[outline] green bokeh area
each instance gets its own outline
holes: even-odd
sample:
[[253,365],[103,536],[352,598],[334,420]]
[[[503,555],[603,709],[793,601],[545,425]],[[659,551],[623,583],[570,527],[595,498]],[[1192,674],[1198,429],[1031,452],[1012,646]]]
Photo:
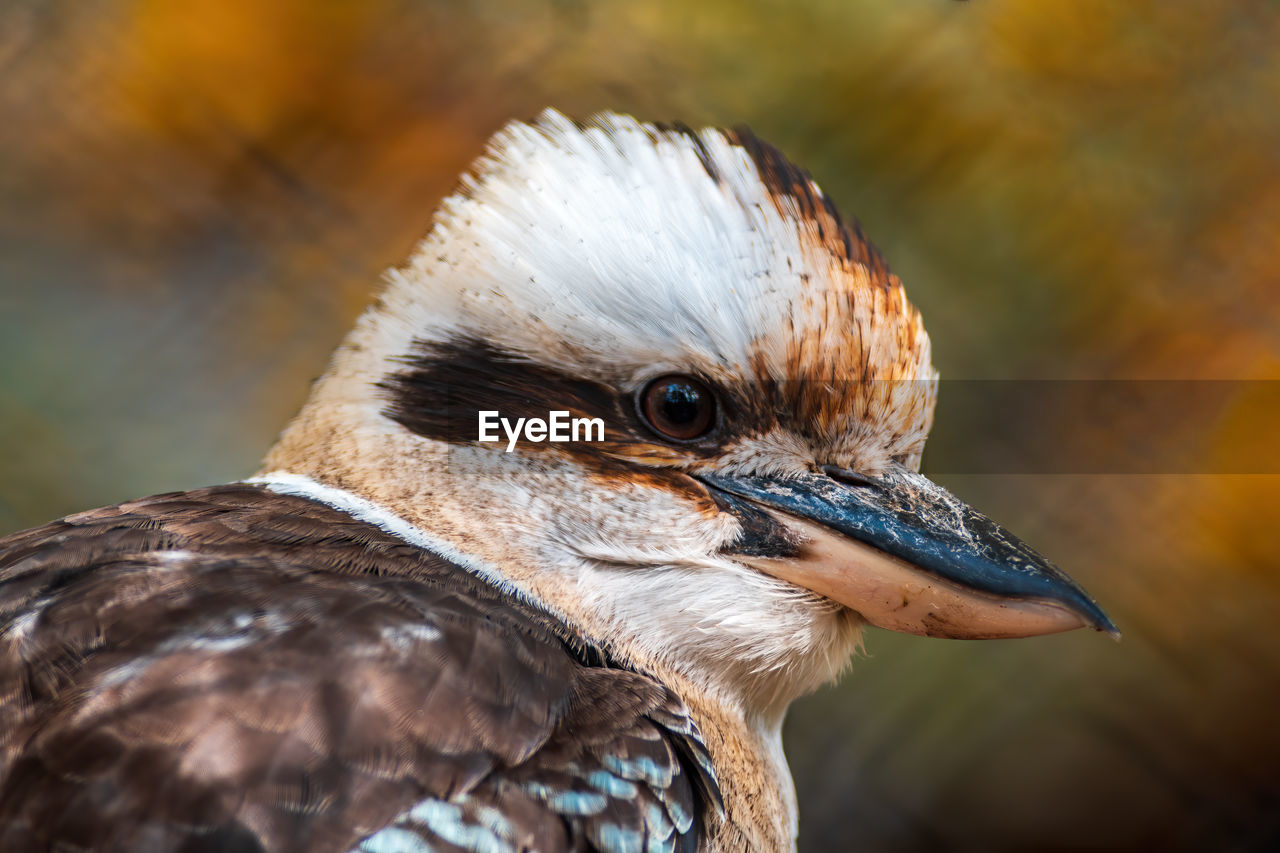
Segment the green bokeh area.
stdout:
[[[429,226],[433,209],[494,129],[551,105],[580,117],[605,108],[698,126],[747,124],[806,168],[881,249],[924,315],[944,379],[1280,379],[1280,6],[1273,2],[1118,3],[1107,0],[575,2],[186,2],[10,0],[0,8],[0,532],[131,497],[249,475],[389,266],[402,260]],[[1272,849],[1280,839],[1280,635],[1273,617],[1280,605],[1280,478],[1273,475],[947,475],[943,483],[1048,553],[1092,591],[1126,632],[1122,644],[1082,633],[1000,644],[935,641],[871,631],[849,678],[794,707],[784,732],[800,798],[802,851]],[[1248,445],[1276,413],[1229,398],[1195,417],[1209,457]],[[1106,448],[1119,439],[1109,424],[1080,419],[1069,434]],[[1166,434],[1176,411],[1149,424],[1153,437]]]

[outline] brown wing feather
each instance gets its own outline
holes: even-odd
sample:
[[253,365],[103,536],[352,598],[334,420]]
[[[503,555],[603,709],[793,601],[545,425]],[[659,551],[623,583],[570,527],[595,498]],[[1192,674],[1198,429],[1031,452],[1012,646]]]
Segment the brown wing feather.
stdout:
[[704,747],[679,698],[645,675],[627,671],[548,614],[511,598],[447,561],[331,508],[245,484],[156,497],[81,514],[0,540],[0,849],[41,849],[61,844],[94,849],[349,850],[381,830],[429,840],[435,848],[471,849],[492,838],[514,849],[628,849],[634,842],[686,848],[719,798]]

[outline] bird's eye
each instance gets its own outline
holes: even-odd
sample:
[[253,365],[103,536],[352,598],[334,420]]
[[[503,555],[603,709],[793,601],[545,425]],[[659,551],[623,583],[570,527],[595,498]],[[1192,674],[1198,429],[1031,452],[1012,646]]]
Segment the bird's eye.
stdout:
[[640,414],[649,427],[664,437],[678,441],[691,441],[708,433],[714,425],[716,409],[715,397],[703,382],[686,376],[670,375],[653,380],[641,392],[638,399]]

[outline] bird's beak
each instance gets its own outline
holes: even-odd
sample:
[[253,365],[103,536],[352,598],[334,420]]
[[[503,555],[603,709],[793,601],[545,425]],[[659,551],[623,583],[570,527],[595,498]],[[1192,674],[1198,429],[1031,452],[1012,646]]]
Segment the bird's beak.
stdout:
[[895,465],[882,478],[855,485],[818,474],[781,478],[698,473],[698,478],[711,488],[759,507],[774,521],[783,525],[796,546],[787,556],[749,555],[737,558],[759,570],[832,599],[860,613],[871,624],[896,631],[950,638],[1007,638],[1040,635],[1089,626],[1118,638],[1119,631],[1099,606],[1078,584],[1015,536],[922,475]]

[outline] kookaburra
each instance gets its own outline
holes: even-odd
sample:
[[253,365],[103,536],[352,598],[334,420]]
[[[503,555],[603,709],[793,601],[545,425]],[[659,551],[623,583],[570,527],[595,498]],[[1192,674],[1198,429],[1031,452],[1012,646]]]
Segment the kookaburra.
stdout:
[[553,112],[504,128],[438,212],[434,228],[359,321],[255,478],[86,511],[0,541],[0,849],[279,851],[791,850],[798,809],[779,734],[789,702],[839,675],[868,625],[932,636],[992,638],[1114,626],[1080,587],[1012,535],[917,473],[938,390],[927,335],[899,280],[805,173],[748,133],[657,126],[610,114],[582,125]]

